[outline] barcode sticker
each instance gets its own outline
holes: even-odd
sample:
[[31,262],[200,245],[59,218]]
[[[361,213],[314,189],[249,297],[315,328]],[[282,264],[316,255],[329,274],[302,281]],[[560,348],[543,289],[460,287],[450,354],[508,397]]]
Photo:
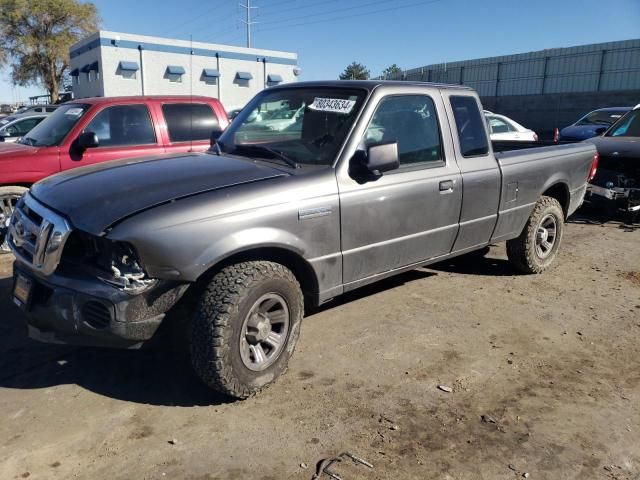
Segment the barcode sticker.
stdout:
[[349,114],[355,105],[355,100],[351,100],[327,98],[316,97],[311,105],[309,105],[309,109],[317,111],[345,114]]

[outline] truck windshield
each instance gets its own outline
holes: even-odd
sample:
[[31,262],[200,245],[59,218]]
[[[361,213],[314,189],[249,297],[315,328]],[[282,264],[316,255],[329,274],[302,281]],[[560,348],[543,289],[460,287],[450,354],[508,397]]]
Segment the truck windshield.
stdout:
[[638,109],[630,112],[622,118],[606,133],[606,136],[615,137],[640,137],[640,109]]
[[292,88],[267,90],[258,95],[238,116],[220,138],[218,144],[222,152],[282,163],[292,167],[305,165],[328,166],[332,165],[348,134],[361,108],[366,96],[366,90],[340,88],[294,87]]
[[91,106],[86,104],[66,104],[61,106],[53,113],[18,141],[18,143],[33,146],[52,146],[60,144],[74,126]]

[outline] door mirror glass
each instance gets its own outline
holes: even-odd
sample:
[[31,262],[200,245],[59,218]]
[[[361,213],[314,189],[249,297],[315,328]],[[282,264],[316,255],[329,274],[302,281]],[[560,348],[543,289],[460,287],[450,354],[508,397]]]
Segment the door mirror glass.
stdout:
[[375,178],[379,178],[385,172],[398,169],[400,165],[399,160],[398,145],[397,141],[385,142],[373,144],[368,146],[366,152],[361,152],[357,157],[361,167],[369,175]]
[[6,130],[0,130],[0,138],[4,138],[9,137],[11,136],[9,132],[5,129]]
[[77,140],[77,144],[80,149],[85,150],[91,148],[95,148],[99,146],[99,142],[98,137],[95,132],[84,132],[80,134]]

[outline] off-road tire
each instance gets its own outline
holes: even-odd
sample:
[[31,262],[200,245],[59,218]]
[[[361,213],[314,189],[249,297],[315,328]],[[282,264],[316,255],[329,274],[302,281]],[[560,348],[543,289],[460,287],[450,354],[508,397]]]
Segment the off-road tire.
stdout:
[[[519,237],[508,241],[506,246],[508,259],[515,268],[523,273],[532,274],[537,274],[541,273],[549,267],[555,259],[562,240],[564,225],[564,214],[562,208],[557,200],[551,197],[546,196],[542,196],[536,205]],[[546,258],[541,258],[536,251],[536,238],[538,229],[542,220],[549,215],[554,215],[556,223],[556,238],[550,253]]]
[[[14,186],[9,186],[7,187],[0,187],[0,208],[4,207],[2,203],[6,197],[22,196],[28,189],[24,187]],[[6,240],[6,235],[7,233],[5,224],[0,225],[0,255],[10,253]],[[0,221],[2,221],[2,217],[0,217]]]
[[[303,295],[299,284],[293,273],[281,264],[267,261],[250,261],[226,266],[212,278],[201,295],[192,324],[190,345],[192,364],[195,371],[204,383],[214,390],[238,399],[244,399],[256,394],[274,382],[280,375],[284,374],[297,342],[304,310]],[[254,303],[265,293],[276,293],[286,301],[290,316],[288,334],[285,345],[276,361],[263,371],[252,371],[244,365],[240,352],[240,337],[243,323]]]

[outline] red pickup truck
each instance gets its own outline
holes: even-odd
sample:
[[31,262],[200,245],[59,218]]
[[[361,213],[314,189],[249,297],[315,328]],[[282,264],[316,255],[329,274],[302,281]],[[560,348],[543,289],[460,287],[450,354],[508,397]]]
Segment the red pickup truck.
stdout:
[[0,253],[6,253],[8,249],[5,240],[10,216],[17,201],[30,185],[50,175],[73,168],[111,160],[169,153],[182,153],[190,151],[203,151],[209,148],[212,132],[222,132],[230,122],[222,105],[217,99],[205,97],[160,96],[79,99],[62,105],[44,121],[15,143],[0,143]]

